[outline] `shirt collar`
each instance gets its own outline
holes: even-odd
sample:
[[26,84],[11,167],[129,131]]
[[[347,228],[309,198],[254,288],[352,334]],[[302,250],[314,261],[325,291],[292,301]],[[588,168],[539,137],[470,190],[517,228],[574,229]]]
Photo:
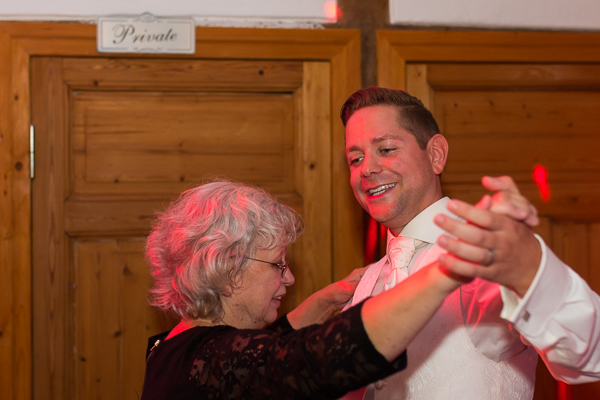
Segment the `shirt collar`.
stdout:
[[[433,203],[412,219],[403,229],[400,233],[401,236],[409,237],[418,240],[428,243],[434,243],[436,240],[444,231],[433,222],[435,215],[440,214],[444,214],[456,220],[457,216],[448,211],[446,205],[450,200],[447,196]],[[388,228],[388,243],[394,236]]]

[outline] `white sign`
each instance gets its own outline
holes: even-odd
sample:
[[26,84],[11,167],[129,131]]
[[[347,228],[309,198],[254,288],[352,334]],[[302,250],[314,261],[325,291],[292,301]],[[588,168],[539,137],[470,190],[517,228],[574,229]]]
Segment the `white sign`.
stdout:
[[120,53],[154,53],[177,54],[193,54],[195,50],[195,24],[193,19],[169,18],[157,18],[148,12],[138,17],[102,17],[98,19],[97,32],[97,46],[98,52]]

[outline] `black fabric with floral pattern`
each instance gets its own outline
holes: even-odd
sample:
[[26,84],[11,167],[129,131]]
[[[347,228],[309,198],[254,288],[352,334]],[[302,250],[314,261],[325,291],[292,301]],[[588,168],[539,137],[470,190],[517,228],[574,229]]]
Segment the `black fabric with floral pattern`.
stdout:
[[197,327],[187,330],[168,340],[155,344],[159,337],[165,338],[168,332],[151,338],[149,344],[154,347],[146,362],[146,374],[142,400],[189,399],[279,399],[337,399],[349,391],[355,390],[405,368],[406,364],[406,352],[391,364],[374,348],[365,331],[360,314],[363,302],[321,325],[315,325],[294,331],[284,316],[264,330],[240,330],[229,326]]

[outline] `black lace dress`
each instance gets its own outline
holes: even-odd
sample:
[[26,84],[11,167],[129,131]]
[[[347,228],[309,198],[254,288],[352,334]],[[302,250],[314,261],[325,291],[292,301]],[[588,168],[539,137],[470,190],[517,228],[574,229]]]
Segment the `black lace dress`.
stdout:
[[166,340],[167,332],[149,339],[149,343],[154,346],[147,358],[145,380],[142,400],[229,399],[243,400],[250,399],[336,399],[351,391],[406,368],[406,352],[390,363],[374,348],[365,331],[360,314],[363,302],[354,307],[321,325],[315,325],[294,331],[284,316],[266,329],[237,329],[229,326],[195,327]]

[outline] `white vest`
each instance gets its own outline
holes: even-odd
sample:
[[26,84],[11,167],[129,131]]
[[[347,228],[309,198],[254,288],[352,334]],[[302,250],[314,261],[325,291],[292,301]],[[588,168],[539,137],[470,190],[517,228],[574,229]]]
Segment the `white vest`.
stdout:
[[[409,345],[407,349],[408,365],[405,370],[368,386],[364,400],[375,400],[447,400],[451,399],[464,400],[531,400],[533,395],[537,354],[533,347],[525,348],[518,338],[518,333],[511,331],[507,322],[499,319],[489,319],[481,313],[482,324],[465,326],[467,315],[477,315],[479,304],[485,312],[491,303],[496,307],[501,304],[498,286],[484,281],[464,285],[446,298],[442,305]],[[386,261],[385,257],[368,269],[357,289],[352,304],[356,304],[370,295],[383,266]],[[416,261],[411,273],[436,260],[443,250],[434,244],[421,259]]]

